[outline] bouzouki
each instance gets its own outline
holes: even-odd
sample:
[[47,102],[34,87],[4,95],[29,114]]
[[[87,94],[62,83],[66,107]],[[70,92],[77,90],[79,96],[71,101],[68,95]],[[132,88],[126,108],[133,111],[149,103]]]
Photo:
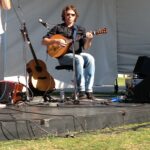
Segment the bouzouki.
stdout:
[[29,38],[27,29],[25,25],[25,23],[22,30],[21,28],[21,31],[23,35],[24,40],[26,39],[29,46],[31,50],[32,56],[33,54],[33,59],[29,61],[26,65],[27,72],[29,73],[29,78],[28,83],[29,81],[29,86],[32,85],[32,87],[40,91],[50,91],[54,90],[55,86],[55,83],[53,77],[47,72],[47,68],[45,63],[42,60],[38,59],[37,58],[35,54],[34,50]]
[[[55,34],[57,35],[53,35],[50,39],[61,39],[65,40],[67,44],[66,46],[62,46],[56,43],[51,44],[47,46],[47,52],[51,57],[56,58],[57,58],[64,55],[65,54],[66,54],[73,41],[72,39],[69,39],[60,34]],[[95,35],[99,35],[106,34],[107,32],[107,28],[102,28],[100,29],[96,30],[98,31],[92,31],[92,34]],[[79,38],[81,38],[80,36]]]

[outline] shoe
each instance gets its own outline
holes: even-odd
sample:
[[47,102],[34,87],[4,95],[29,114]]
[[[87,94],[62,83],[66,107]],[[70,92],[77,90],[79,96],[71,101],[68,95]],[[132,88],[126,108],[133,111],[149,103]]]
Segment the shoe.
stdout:
[[86,92],[87,98],[92,100],[96,100],[98,98],[94,97],[94,96],[92,92]]
[[92,92],[86,92],[87,98],[91,100],[94,100],[100,103],[100,104],[104,104],[107,105],[111,102],[105,99],[96,98],[93,94]]
[[80,91],[78,95],[79,100],[84,99],[88,98],[87,97],[84,91]]
[[0,104],[0,108],[6,108],[6,104]]

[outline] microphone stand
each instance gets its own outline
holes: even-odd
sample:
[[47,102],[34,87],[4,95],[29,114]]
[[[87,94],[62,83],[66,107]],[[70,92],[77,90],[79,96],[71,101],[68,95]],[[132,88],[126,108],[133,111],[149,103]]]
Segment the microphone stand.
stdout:
[[[20,30],[22,37],[23,41],[22,39],[23,43],[23,55],[25,63],[24,67],[25,73],[25,78],[26,90],[27,100],[31,99],[32,101],[33,96],[33,95],[32,91],[29,89],[28,88],[28,86],[27,79],[28,81],[27,76],[26,65],[27,61],[26,50],[27,49],[26,44],[27,44],[25,38],[24,32],[25,22],[23,15],[23,10],[22,10],[20,2],[18,0],[18,7],[17,7],[20,11],[20,16],[19,14],[15,7],[13,0],[12,2],[12,6],[14,10],[16,16],[18,20],[18,22],[19,22],[21,27]],[[28,90],[30,90],[31,94],[32,93],[32,97],[30,96],[29,95],[29,91]]]
[[77,27],[74,27],[73,30],[73,37],[72,41],[73,39],[72,43],[73,55],[73,76],[74,90],[74,98],[73,96],[74,100],[74,104],[79,104],[79,100],[77,94],[77,85],[76,72],[75,56],[75,43],[77,32]]

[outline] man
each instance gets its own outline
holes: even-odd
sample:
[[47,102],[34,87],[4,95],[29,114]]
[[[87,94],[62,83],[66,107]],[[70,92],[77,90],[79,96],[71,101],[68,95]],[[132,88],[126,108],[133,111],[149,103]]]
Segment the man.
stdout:
[[[1,48],[1,37],[4,32],[2,25],[1,15],[1,11],[2,9],[7,10],[11,9],[11,1],[9,0],[0,0],[0,80],[3,80],[4,78],[4,53]],[[0,104],[0,108],[3,108],[7,105],[4,104]],[[2,93],[1,94],[2,96]]]
[[76,74],[77,88],[79,93],[78,96],[79,100],[82,99],[86,98],[90,99],[94,99],[93,93],[93,89],[95,70],[95,60],[93,56],[87,53],[83,52],[83,50],[85,50],[91,47],[93,36],[92,32],[86,32],[84,28],[80,26],[75,24],[79,16],[79,15],[76,9],[73,5],[67,5],[62,11],[62,21],[64,22],[55,26],[48,32],[46,36],[43,37],[42,44],[48,46],[52,44],[56,44],[60,46],[60,47],[64,47],[68,45],[67,41],[64,39],[59,38],[57,39],[51,38],[53,35],[60,34],[67,38],[68,39],[73,39],[74,43],[69,48],[66,53],[62,56],[58,57],[58,62],[59,60],[60,65],[73,65],[73,52],[75,49],[75,66]]

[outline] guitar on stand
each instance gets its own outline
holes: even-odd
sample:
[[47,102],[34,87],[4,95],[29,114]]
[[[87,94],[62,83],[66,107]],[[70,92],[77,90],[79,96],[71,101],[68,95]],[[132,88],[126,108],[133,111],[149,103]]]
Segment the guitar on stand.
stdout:
[[26,65],[26,68],[29,75],[29,80],[28,78],[29,87],[34,91],[38,93],[36,93],[32,92],[36,95],[39,93],[44,93],[53,91],[55,88],[55,82],[53,77],[48,73],[46,65],[42,60],[38,59],[37,58],[32,45],[28,35],[28,33],[25,23],[23,25],[23,29],[22,27],[21,32],[25,41],[27,41],[28,44],[32,54],[33,58],[33,59],[29,61]]

